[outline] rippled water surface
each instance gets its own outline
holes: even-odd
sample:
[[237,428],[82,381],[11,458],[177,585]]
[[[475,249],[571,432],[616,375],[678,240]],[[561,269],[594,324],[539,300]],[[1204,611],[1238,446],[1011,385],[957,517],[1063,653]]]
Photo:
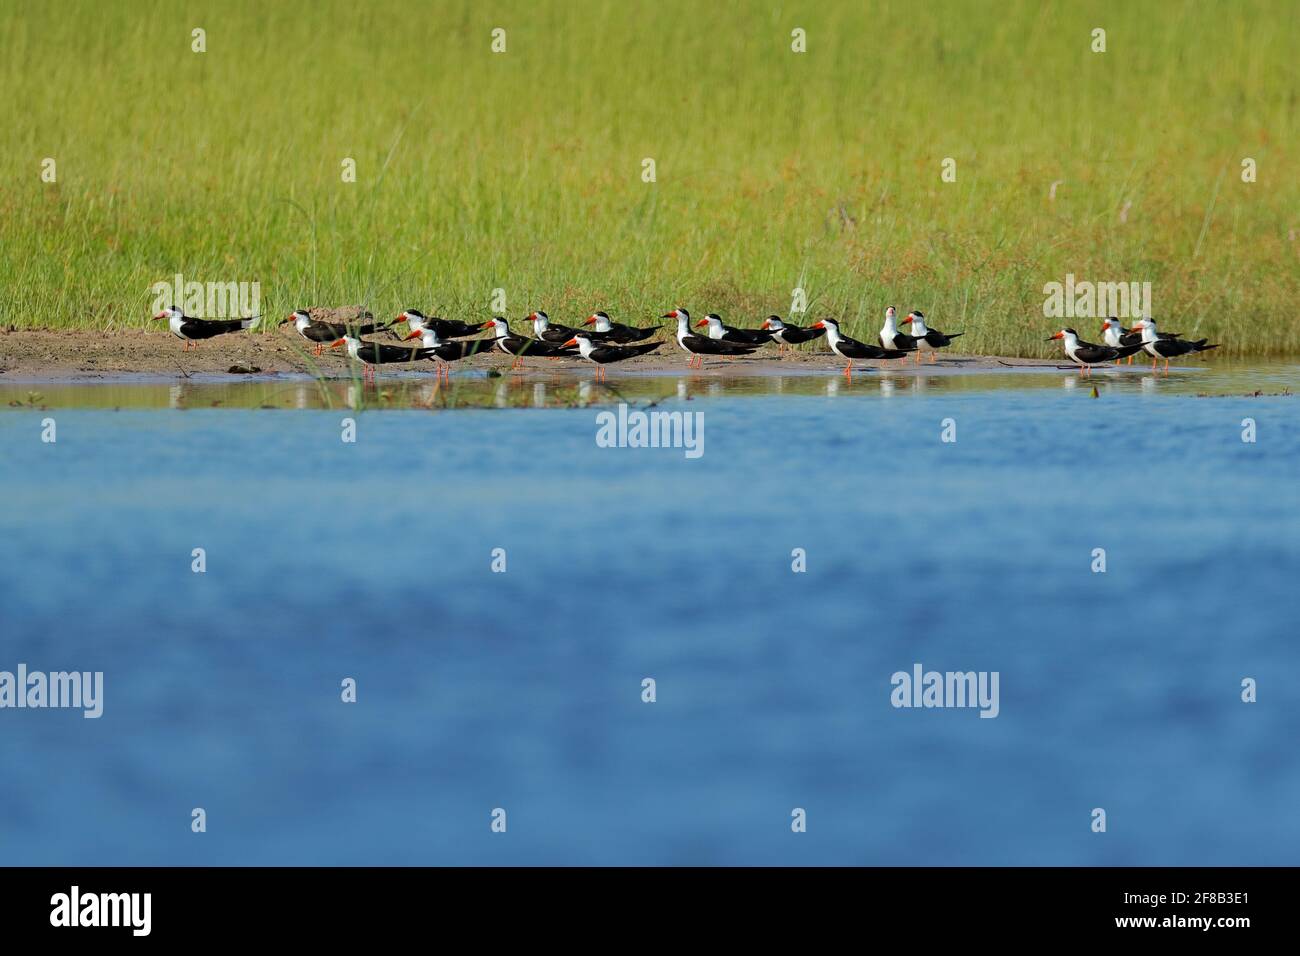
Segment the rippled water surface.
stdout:
[[[0,710],[0,862],[24,864],[454,863],[1295,864],[1300,839],[1296,619],[1300,555],[1300,446],[1293,366],[1099,374],[1098,390],[1062,371],[971,375],[835,374],[611,377],[612,391],[569,377],[474,379],[434,395],[427,380],[396,379],[367,394],[351,383],[288,381],[8,385],[0,389],[0,669],[104,671],[104,716],[53,710]],[[616,401],[704,415],[704,450],[598,447],[596,415]],[[1000,715],[986,720],[970,709],[894,709],[891,674],[924,669],[999,672]],[[190,832],[192,808],[206,809],[208,833]],[[339,701],[344,677],[357,680],[358,703]],[[791,809],[807,810],[807,833],[791,833]],[[1245,677],[1258,681],[1258,703],[1240,701]],[[505,808],[508,832],[492,834],[490,813]],[[1096,807],[1107,810],[1107,833],[1089,830]],[[340,441],[345,416],[356,420],[356,443]],[[206,550],[206,573],[191,572],[193,548]],[[506,550],[507,572],[490,571],[494,548]],[[807,572],[791,573],[793,549],[806,552]],[[642,703],[644,678],[656,680],[657,702]],[[1105,548],[1106,573],[1092,573],[1095,548]],[[58,441],[40,441],[51,417]]]

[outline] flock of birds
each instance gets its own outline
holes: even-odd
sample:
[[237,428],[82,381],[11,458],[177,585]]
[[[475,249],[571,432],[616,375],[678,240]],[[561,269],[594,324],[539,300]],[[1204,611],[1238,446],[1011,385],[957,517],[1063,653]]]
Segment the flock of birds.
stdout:
[[[346,346],[349,357],[361,363],[367,380],[378,366],[434,361],[438,376],[450,378],[449,364],[497,349],[515,359],[511,368],[521,368],[526,357],[578,356],[597,365],[597,380],[604,380],[604,366],[655,351],[663,342],[645,342],[659,330],[658,325],[640,328],[615,322],[603,311],[592,314],[579,329],[551,322],[545,312],[531,312],[524,320],[532,325],[532,336],[515,334],[504,317],[496,317],[483,323],[428,317],[410,308],[389,322],[340,323],[313,318],[307,310],[297,310],[279,323],[292,323],[300,336],[314,345],[318,357],[326,347]],[[854,360],[905,360],[912,355],[918,365],[924,353],[937,363],[937,351],[948,347],[963,332],[947,333],[928,327],[922,312],[912,311],[899,323],[895,307],[888,307],[877,345],[859,341],[841,333],[838,321],[827,317],[805,328],[787,323],[771,314],[758,329],[731,327],[714,313],[695,323],[693,328],[707,328],[706,334],[693,333],[690,313],[679,307],[660,317],[677,321],[675,341],[688,355],[689,367],[702,367],[705,357],[747,355],[772,342],[781,350],[824,337],[832,352],[846,361],[843,375],[851,379]],[[1171,359],[1219,347],[1204,340],[1185,340],[1179,333],[1159,332],[1153,318],[1142,319],[1128,329],[1115,317],[1106,319],[1101,331],[1104,344],[1084,342],[1071,327],[1060,330],[1047,340],[1061,340],[1067,358],[1090,376],[1092,366],[1113,362],[1118,365],[1142,351],[1151,357],[1153,371],[1163,358],[1167,375]],[[208,320],[187,317],[181,308],[171,307],[154,317],[167,320],[172,333],[184,341],[186,350],[206,339],[256,326],[261,319]],[[419,345],[393,345],[363,340],[361,336],[385,332],[405,341],[420,339]],[[392,326],[405,322],[408,334],[399,336]],[[473,338],[485,330],[493,332],[490,337]],[[900,331],[899,324],[910,326],[909,332]]]

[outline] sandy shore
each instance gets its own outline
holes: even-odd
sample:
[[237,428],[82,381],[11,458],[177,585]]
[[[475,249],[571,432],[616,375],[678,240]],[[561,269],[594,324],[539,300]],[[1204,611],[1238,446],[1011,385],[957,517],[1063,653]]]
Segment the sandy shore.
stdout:
[[[73,381],[120,380],[134,376],[182,380],[195,376],[206,378],[229,375],[232,380],[254,376],[300,375],[348,378],[353,372],[342,348],[317,356],[287,327],[268,334],[231,334],[200,343],[198,350],[183,351],[183,342],[164,331],[122,330],[90,333],[19,330],[0,333],[0,381]],[[842,360],[827,351],[788,351],[781,356],[771,345],[748,357],[707,359],[701,374],[728,376],[791,372],[819,372],[842,367]],[[952,354],[920,368],[935,372],[1057,368],[1057,364],[1038,360]],[[609,372],[683,371],[687,357],[670,339],[657,352],[610,367]],[[453,364],[454,371],[510,368],[510,358],[496,351]],[[551,374],[565,370],[592,371],[592,364],[576,358],[554,361],[539,358],[528,361],[530,369]],[[854,363],[862,371],[883,364],[899,372],[915,371],[916,366],[910,361]],[[424,371],[425,365],[400,366],[401,372]],[[394,343],[398,340],[380,335],[368,337],[377,341]]]

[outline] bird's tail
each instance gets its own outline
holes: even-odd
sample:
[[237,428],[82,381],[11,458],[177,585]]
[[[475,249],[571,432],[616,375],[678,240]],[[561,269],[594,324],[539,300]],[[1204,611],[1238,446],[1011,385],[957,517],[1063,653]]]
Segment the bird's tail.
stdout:
[[956,333],[946,333],[948,338],[951,339],[964,335],[964,332],[960,332]]
[[1206,344],[1209,339],[1202,339],[1193,343],[1196,352],[1214,349],[1219,347],[1219,344],[1209,345]]
[[240,320],[239,326],[241,330],[256,328],[261,321],[262,317],[260,315],[249,318]]

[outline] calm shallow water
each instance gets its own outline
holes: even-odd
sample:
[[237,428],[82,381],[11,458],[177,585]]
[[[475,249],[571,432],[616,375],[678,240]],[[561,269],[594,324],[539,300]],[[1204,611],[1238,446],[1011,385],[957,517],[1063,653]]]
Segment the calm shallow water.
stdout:
[[[182,413],[134,410],[172,391],[60,401],[44,386],[37,407],[0,413],[1,668],[104,670],[105,716],[85,721],[77,711],[0,710],[0,862],[11,864],[470,863],[1295,864],[1300,837],[1295,579],[1300,575],[1300,436],[1294,397],[1192,397],[1199,392],[1295,389],[1294,369],[1270,368],[1236,378],[1215,370],[1102,382],[1098,399],[1066,373],[915,379],[805,375],[730,385],[668,376],[614,383],[631,398],[705,414],[705,453],[596,447],[596,408],[361,412],[356,444],[340,442],[341,409],[268,414],[242,389],[299,388],[302,383],[246,383],[217,395],[188,391]],[[889,676],[919,661],[928,669],[999,671],[1001,715],[991,721],[970,710],[893,709]],[[569,382],[480,383],[535,405],[537,383],[563,403],[610,400],[602,389],[585,397]],[[359,703],[339,703],[341,678],[357,678]],[[207,810],[208,834],[190,833],[190,808]],[[1089,832],[1091,808],[1107,809],[1108,833]],[[41,419],[57,418],[58,443],[40,443]],[[1259,703],[1241,703],[1240,681],[1259,680]],[[791,808],[807,809],[808,833],[790,833]],[[492,808],[508,810],[507,834],[489,832]],[[791,574],[791,549],[806,549],[808,572]],[[642,678],[657,679],[658,702],[641,703]],[[507,573],[490,573],[490,551],[507,550]],[[1107,574],[1089,572],[1095,547],[1107,549]],[[194,547],[207,549],[207,573],[190,573]],[[940,442],[941,419],[956,420],[957,443]],[[1258,442],[1241,442],[1242,418],[1257,421]],[[61,407],[92,402],[126,411]]]

